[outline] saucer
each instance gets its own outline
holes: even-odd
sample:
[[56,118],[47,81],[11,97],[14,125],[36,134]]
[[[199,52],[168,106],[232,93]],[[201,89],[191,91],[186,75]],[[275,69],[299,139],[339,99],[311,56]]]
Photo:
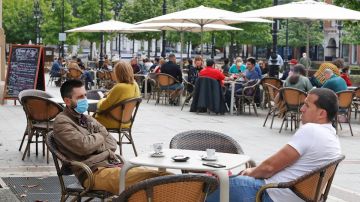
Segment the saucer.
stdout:
[[161,153],[153,153],[149,156],[154,157],[164,157],[165,156],[163,152],[159,152]]
[[201,159],[205,161],[217,161],[217,156],[212,157],[214,158],[209,158],[205,155],[201,156]]
[[182,155],[175,155],[177,156],[173,156],[172,159],[176,162],[186,162],[190,157]]

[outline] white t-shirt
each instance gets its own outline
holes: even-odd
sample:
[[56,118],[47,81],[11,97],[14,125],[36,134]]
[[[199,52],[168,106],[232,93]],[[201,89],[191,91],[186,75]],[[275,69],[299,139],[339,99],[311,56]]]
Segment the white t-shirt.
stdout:
[[[338,157],[341,153],[340,144],[335,130],[331,124],[322,124],[308,123],[300,127],[288,144],[295,149],[300,154],[300,158],[293,164],[265,180],[266,183],[289,182],[313,170]],[[289,189],[267,189],[267,192],[274,202],[294,202],[303,201]]]

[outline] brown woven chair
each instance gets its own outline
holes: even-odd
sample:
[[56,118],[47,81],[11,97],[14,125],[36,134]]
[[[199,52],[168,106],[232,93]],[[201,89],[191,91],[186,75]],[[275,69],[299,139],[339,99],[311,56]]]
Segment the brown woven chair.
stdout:
[[[27,89],[20,92],[18,96],[18,100],[20,103],[21,105],[21,101],[22,97],[27,96],[37,96],[47,98],[52,98],[54,97],[50,94],[44,91],[40,90],[31,89]],[[19,151],[21,151],[25,138],[28,134],[28,129],[29,123],[27,123],[27,126],[24,132],[24,133],[19,149]],[[25,109],[24,110],[25,112]]]
[[123,192],[122,192],[118,198],[113,199],[114,202],[182,202],[202,202],[206,200],[207,194],[211,193],[218,187],[218,183],[216,178],[203,175],[199,175],[187,174],[185,175],[174,175],[158,177],[145,180],[135,184],[128,188]]
[[170,75],[163,73],[157,73],[156,76],[155,80],[156,80],[158,87],[158,93],[157,100],[155,104],[157,104],[160,102],[160,98],[163,97],[166,105],[168,99],[169,100],[170,100],[170,96],[172,92],[174,92],[175,91],[165,88],[168,86],[170,86],[178,82],[175,78]]
[[[101,92],[103,94],[109,91],[106,89],[95,89],[93,90],[88,90],[86,94],[86,97],[89,99],[95,100],[99,100],[103,97],[100,96]],[[95,113],[97,110],[97,103],[91,103],[93,104],[89,104],[88,111],[89,115],[91,113]]]
[[295,194],[305,201],[310,202],[322,202],[326,201],[338,164],[346,157],[342,155],[341,156],[317,169],[306,174],[292,181],[288,182],[273,183],[267,184],[262,186],[257,193],[256,198],[256,202],[261,202],[263,193],[266,189],[279,188],[288,188],[292,190]]
[[300,90],[295,88],[287,87],[283,87],[285,88],[280,89],[279,93],[285,103],[286,109],[286,110],[279,133],[281,133],[285,120],[286,122],[286,129],[288,126],[288,119],[290,118],[291,131],[292,131],[293,121],[294,121],[295,129],[299,127],[300,121],[300,109],[304,103],[304,101],[307,95],[306,92]]
[[346,91],[341,91],[337,93],[339,104],[339,108],[338,113],[336,117],[336,128],[337,130],[339,124],[341,129],[342,129],[341,122],[339,121],[343,121],[339,117],[341,116],[345,118],[347,124],[348,122],[350,130],[352,137],[353,135],[352,129],[350,121],[351,117],[351,108],[354,95],[354,91],[348,90],[344,90]]
[[354,91],[354,98],[353,103],[355,115],[355,119],[357,118],[357,114],[360,110],[360,87],[357,87]]
[[[185,100],[182,105],[181,110],[182,111],[187,101],[188,103],[192,98],[195,92],[195,85],[189,82],[185,79],[183,79],[184,85],[185,87],[184,91],[185,89],[186,96]],[[190,88],[192,88],[192,92],[191,93],[187,90]]]
[[82,75],[82,71],[78,69],[73,68],[69,68],[69,73],[68,71],[67,78],[70,79],[80,79]]
[[160,90],[160,89],[157,83],[156,78],[157,73],[149,73],[148,76],[148,80],[151,87],[151,91],[150,92],[146,92],[149,94],[147,100],[148,98],[147,103],[148,103],[152,96],[154,98],[152,99],[157,99],[157,94]]
[[261,85],[263,86],[264,94],[264,107],[268,106],[267,107],[271,108],[271,99],[268,90],[265,85],[266,84],[270,84],[279,89],[283,86],[283,83],[280,79],[272,77],[265,77],[261,79]]
[[[104,115],[120,123],[118,128],[107,128],[107,130],[111,133],[116,133],[119,135],[119,139],[117,143],[119,145],[120,151],[120,155],[122,155],[122,144],[131,144],[133,148],[135,156],[137,156],[137,153],[132,135],[132,128],[137,112],[139,106],[142,100],[141,98],[130,98],[132,99],[127,99],[113,105],[106,109],[102,111],[97,111],[96,113]],[[126,128],[123,127],[124,124],[130,124],[130,126]],[[123,141],[123,137],[127,139],[127,141]]]
[[278,94],[279,92],[279,88],[278,88],[273,85],[269,83],[265,83],[264,86],[264,90],[265,88],[268,93],[269,99],[269,106],[268,104],[269,110],[266,117],[264,122],[263,127],[265,127],[267,121],[269,116],[272,115],[272,118],[270,128],[272,128],[273,124],[274,118],[277,114],[276,113],[278,109],[275,105],[275,98]]
[[[22,159],[23,160],[25,159],[25,155],[28,154],[30,157],[30,143],[36,143],[36,155],[38,155],[38,143],[42,143],[43,147],[43,155],[45,155],[45,137],[47,133],[53,129],[52,121],[63,109],[63,107],[56,103],[46,98],[37,96],[22,96],[21,101],[24,110],[27,118],[27,129],[28,139],[27,143]],[[49,163],[49,155],[47,149],[47,163]],[[43,140],[39,142],[38,138],[41,136]],[[35,141],[32,140],[35,135]]]
[[[71,201],[81,201],[81,197],[90,197],[85,201],[90,201],[95,198],[99,198],[103,200],[112,196],[114,196],[110,193],[105,191],[100,191],[92,190],[94,183],[94,178],[92,170],[85,164],[81,162],[69,160],[60,152],[58,150],[55,143],[54,134],[52,130],[51,132],[47,134],[46,141],[47,146],[52,154],[55,166],[59,180],[61,189],[61,202],[65,202],[70,196],[74,196]],[[72,166],[81,168],[89,182],[90,187],[84,188],[79,182],[72,184],[65,185],[64,176],[69,176],[74,174],[70,168]]]
[[255,100],[256,92],[260,90],[259,87],[261,80],[257,80],[256,83],[250,86],[245,86],[242,91],[242,94],[240,95],[236,95],[234,96],[238,98],[238,107],[237,114],[239,114],[245,111],[245,105],[248,105],[249,107],[249,114],[251,114],[251,107],[253,107],[255,115],[258,116],[256,107]]
[[[195,150],[204,151],[209,148],[214,149],[218,152],[237,154],[244,154],[242,149],[238,142],[229,136],[222,133],[217,132],[208,130],[189,130],[191,131],[186,131],[178,134],[174,136],[171,140],[170,144],[170,148],[174,149],[178,149]],[[256,163],[252,160],[251,160],[246,163],[246,167],[255,167]]]

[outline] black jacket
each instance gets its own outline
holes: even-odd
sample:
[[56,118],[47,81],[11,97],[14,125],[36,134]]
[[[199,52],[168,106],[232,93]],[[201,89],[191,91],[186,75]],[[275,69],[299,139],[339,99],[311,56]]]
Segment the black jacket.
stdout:
[[225,112],[225,102],[223,92],[220,83],[216,80],[211,78],[205,77],[199,77],[196,82],[195,86],[195,90],[192,104],[191,105],[190,112],[206,112],[207,109],[217,114],[217,113],[224,114]]
[[162,65],[161,69],[161,73],[163,73],[168,74],[172,76],[176,79],[181,83],[183,81],[182,77],[182,73],[180,69],[180,66],[170,61],[168,61],[168,62],[163,65]]

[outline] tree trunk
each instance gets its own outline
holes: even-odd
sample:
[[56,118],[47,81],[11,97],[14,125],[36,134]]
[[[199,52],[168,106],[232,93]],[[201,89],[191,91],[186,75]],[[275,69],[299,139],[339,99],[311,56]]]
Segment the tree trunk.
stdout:
[[89,60],[93,60],[93,54],[92,56],[93,50],[93,42],[90,42],[90,47]]
[[151,43],[151,39],[149,39],[148,42],[148,48],[147,53],[147,57],[150,59]]

